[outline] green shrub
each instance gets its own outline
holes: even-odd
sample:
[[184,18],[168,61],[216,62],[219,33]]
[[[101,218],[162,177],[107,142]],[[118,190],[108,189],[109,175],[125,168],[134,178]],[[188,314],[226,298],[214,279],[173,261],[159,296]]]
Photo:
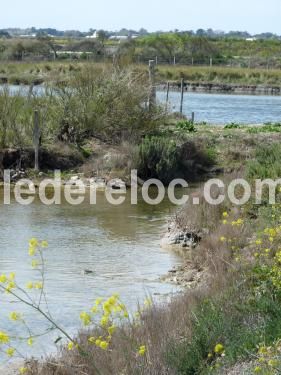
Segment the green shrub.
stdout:
[[191,141],[186,142],[180,146],[176,145],[175,141],[169,139],[162,136],[155,136],[151,137],[146,137],[136,151],[134,159],[134,164],[141,178],[145,179],[154,178],[160,179],[165,184],[169,184],[172,179],[177,178],[182,178],[190,180],[196,180],[201,175],[207,172],[207,169],[215,163],[217,154],[215,149],[210,147],[205,147],[198,145]]
[[183,121],[179,121],[176,125],[176,129],[185,132],[196,132],[196,130],[195,126],[193,122],[189,120],[181,120]]
[[170,140],[166,138],[153,136],[154,137],[146,137],[138,148],[135,160],[136,167],[141,178],[155,178],[160,179],[164,183],[169,183],[171,179],[175,177],[179,168],[178,150],[175,142]]
[[255,160],[249,161],[247,165],[247,177],[254,179],[264,179],[269,178],[276,179],[281,177],[281,146],[279,143],[275,143],[271,145],[263,145],[259,146],[256,150],[255,156]]
[[[181,342],[174,342],[170,343],[169,350],[166,355],[169,365],[176,370],[177,374],[193,375],[196,374],[209,374],[213,364],[218,362],[230,364],[234,364],[238,359],[241,360],[249,358],[255,352],[258,345],[262,340],[269,343],[280,337],[281,331],[281,303],[280,299],[272,299],[272,291],[267,289],[262,293],[258,293],[256,289],[260,283],[258,278],[253,285],[248,285],[241,288],[236,286],[219,297],[207,299],[201,302],[197,309],[193,311],[193,327],[191,340],[186,339]],[[217,344],[221,344],[225,349],[225,358],[219,358],[214,353],[214,349]]]
[[224,129],[236,129],[241,127],[241,125],[233,122],[224,126]]

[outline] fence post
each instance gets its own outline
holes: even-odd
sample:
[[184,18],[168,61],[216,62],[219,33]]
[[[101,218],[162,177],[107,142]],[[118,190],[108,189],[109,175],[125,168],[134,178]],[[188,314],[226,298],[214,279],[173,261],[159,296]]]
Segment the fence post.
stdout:
[[192,124],[194,124],[195,118],[195,114],[196,113],[192,112],[192,119],[191,117]]
[[33,140],[35,156],[35,165],[34,167],[35,171],[39,171],[39,151],[40,137],[39,118],[39,112],[40,111],[36,110],[34,112],[34,127]]
[[155,76],[155,61],[153,60],[149,60],[149,73],[150,89],[149,106],[149,110],[150,110],[155,106],[156,102],[156,95]]
[[167,113],[169,98],[170,84],[170,82],[167,82],[167,86],[166,101],[166,106],[165,107]]
[[210,66],[211,68],[213,64],[213,60],[211,56],[210,58]]
[[180,107],[180,112],[182,115],[183,111],[183,107],[184,91],[184,80],[182,77],[181,82],[181,92]]

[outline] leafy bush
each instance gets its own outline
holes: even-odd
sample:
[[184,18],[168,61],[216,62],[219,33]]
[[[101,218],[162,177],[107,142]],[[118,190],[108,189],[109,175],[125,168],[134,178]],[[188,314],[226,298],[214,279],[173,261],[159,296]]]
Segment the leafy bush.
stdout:
[[193,313],[193,326],[192,339],[172,343],[167,356],[169,364],[176,369],[176,373],[189,375],[209,373],[207,369],[211,370],[214,364],[222,365],[223,359],[215,352],[215,348],[219,343],[224,349],[224,353],[229,364],[234,363],[238,360],[245,359],[255,352],[257,347],[261,341],[261,337],[265,337],[270,342],[278,337],[281,333],[281,315],[280,311],[281,305],[281,300],[272,300],[272,295],[268,289],[264,294],[259,295],[255,293],[253,287],[248,285],[249,289],[236,287],[218,298],[208,299],[202,302]]
[[262,126],[259,126],[251,127],[247,130],[249,134],[267,133],[274,132],[278,133],[281,132],[281,124],[279,123],[267,123]]
[[164,137],[154,136],[152,137],[146,137],[136,151],[134,161],[135,166],[138,170],[139,176],[144,179],[151,178],[155,178],[159,179],[165,184],[169,184],[172,179],[177,178],[187,178],[191,180],[197,179],[198,176],[203,174],[215,163],[216,157],[216,150],[212,148],[205,148],[190,141],[186,142],[178,147],[174,141]]
[[114,143],[120,143],[123,139],[128,140],[137,141],[142,136],[146,134],[158,126],[164,115],[164,111],[155,106],[153,109],[148,111],[144,104],[149,96],[149,86],[146,80],[140,75],[135,74],[133,70],[129,69],[120,70],[97,70],[90,67],[85,67],[82,71],[74,73],[74,77],[68,84],[72,89],[70,90],[63,86],[56,90],[56,96],[52,98],[52,104],[54,131],[60,139],[76,143],[80,143],[86,138],[92,136],[99,137],[106,141],[109,140]]
[[261,179],[270,178],[275,179],[280,178],[281,174],[281,146],[279,143],[275,143],[271,145],[263,145],[259,146],[256,150],[255,159],[248,162],[247,167],[247,174],[249,178],[256,179]]
[[181,131],[188,132],[196,132],[196,130],[195,126],[193,122],[189,120],[182,120],[184,121],[179,121],[176,125],[176,129]]
[[224,129],[236,129],[241,127],[241,125],[233,122],[224,126]]
[[169,183],[171,179],[175,177],[179,168],[179,155],[177,147],[175,142],[170,140],[166,138],[158,137],[152,136],[154,137],[146,137],[138,148],[137,153],[135,159],[136,166],[138,170],[140,177],[145,178],[156,178],[160,179],[164,183]]

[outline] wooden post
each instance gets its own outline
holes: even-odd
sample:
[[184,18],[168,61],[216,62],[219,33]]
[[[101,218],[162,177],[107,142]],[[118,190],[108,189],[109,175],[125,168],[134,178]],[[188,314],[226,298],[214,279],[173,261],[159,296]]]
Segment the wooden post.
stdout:
[[211,56],[210,58],[210,66],[211,68],[213,64],[213,60]]
[[192,124],[194,124],[195,118],[195,114],[196,113],[192,112],[192,119],[191,117]]
[[166,111],[167,113],[169,98],[170,84],[170,82],[167,82],[167,87],[166,100],[166,104],[165,109],[166,107]]
[[174,54],[174,65],[176,65],[176,56]]
[[155,59],[155,64],[158,65],[158,56],[156,56]]
[[182,115],[183,111],[183,107],[184,91],[184,80],[182,77],[181,82],[181,92],[180,107],[180,112]]
[[34,166],[35,171],[39,171],[39,153],[40,137],[39,118],[39,114],[38,110],[35,110],[34,113],[34,128],[33,139],[35,155],[35,168]]
[[155,106],[156,102],[156,95],[155,76],[155,61],[153,60],[149,60],[149,73],[150,89],[149,106],[149,110],[150,110]]

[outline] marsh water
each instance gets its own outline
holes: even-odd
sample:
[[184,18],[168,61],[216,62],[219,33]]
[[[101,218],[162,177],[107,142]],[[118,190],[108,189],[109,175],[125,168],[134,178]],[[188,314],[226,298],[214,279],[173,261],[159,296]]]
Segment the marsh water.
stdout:
[[[191,113],[195,111],[195,121],[200,123],[204,121],[211,124],[223,125],[228,123],[251,124],[262,124],[268,122],[281,122],[281,96],[244,95],[196,93],[184,93],[183,109],[183,113],[189,117],[191,117]],[[179,111],[180,101],[180,93],[176,92],[170,92],[169,99],[169,106],[172,111]],[[166,99],[166,94],[163,92],[158,92],[157,95],[160,102],[164,103]]]
[[[17,283],[24,286],[27,281],[38,280],[38,273],[30,267],[31,259],[28,255],[28,241],[32,236],[49,241],[49,247],[45,250],[46,262],[46,291],[49,308],[56,321],[72,334],[76,333],[80,326],[79,315],[81,311],[89,311],[97,297],[102,296],[107,297],[116,292],[120,293],[122,299],[133,312],[138,302],[142,302],[149,294],[157,299],[179,290],[174,286],[160,282],[159,278],[175,265],[180,264],[180,259],[173,253],[160,248],[160,238],[166,227],[167,219],[177,209],[165,199],[159,206],[148,206],[140,197],[138,206],[130,205],[129,195],[121,206],[112,206],[106,200],[103,192],[98,192],[97,204],[91,206],[86,199],[82,205],[74,206],[64,203],[59,206],[45,206],[37,200],[31,206],[22,206],[13,201],[7,206],[3,204],[3,193],[0,193],[0,236],[1,240],[0,273],[15,272]],[[1,328],[13,333],[24,336],[20,323],[10,321],[6,318],[9,311],[22,312],[36,333],[43,331],[46,327],[31,309],[20,304],[11,304],[1,301]],[[52,343],[58,336],[52,334],[52,339],[36,338],[37,344],[30,348],[24,343],[20,346],[21,352],[38,355],[54,351],[55,347]],[[94,272],[90,274],[83,273],[86,269]]]
[[[188,92],[184,94],[183,108],[183,112],[186,116],[191,117],[191,113],[195,111],[195,119],[198,123],[204,121],[211,124],[221,125],[234,122],[241,124],[261,124],[267,122],[281,122],[281,96],[247,95],[230,94],[198,93]],[[170,92],[169,97],[169,109],[172,111],[179,111],[180,103],[180,92]],[[19,92],[28,93],[30,87],[24,86],[11,86],[10,87],[11,92],[15,93]],[[163,91],[157,91],[157,97],[158,101],[164,104],[166,100],[166,93]],[[40,95],[44,94],[44,86],[35,86],[32,91]]]

